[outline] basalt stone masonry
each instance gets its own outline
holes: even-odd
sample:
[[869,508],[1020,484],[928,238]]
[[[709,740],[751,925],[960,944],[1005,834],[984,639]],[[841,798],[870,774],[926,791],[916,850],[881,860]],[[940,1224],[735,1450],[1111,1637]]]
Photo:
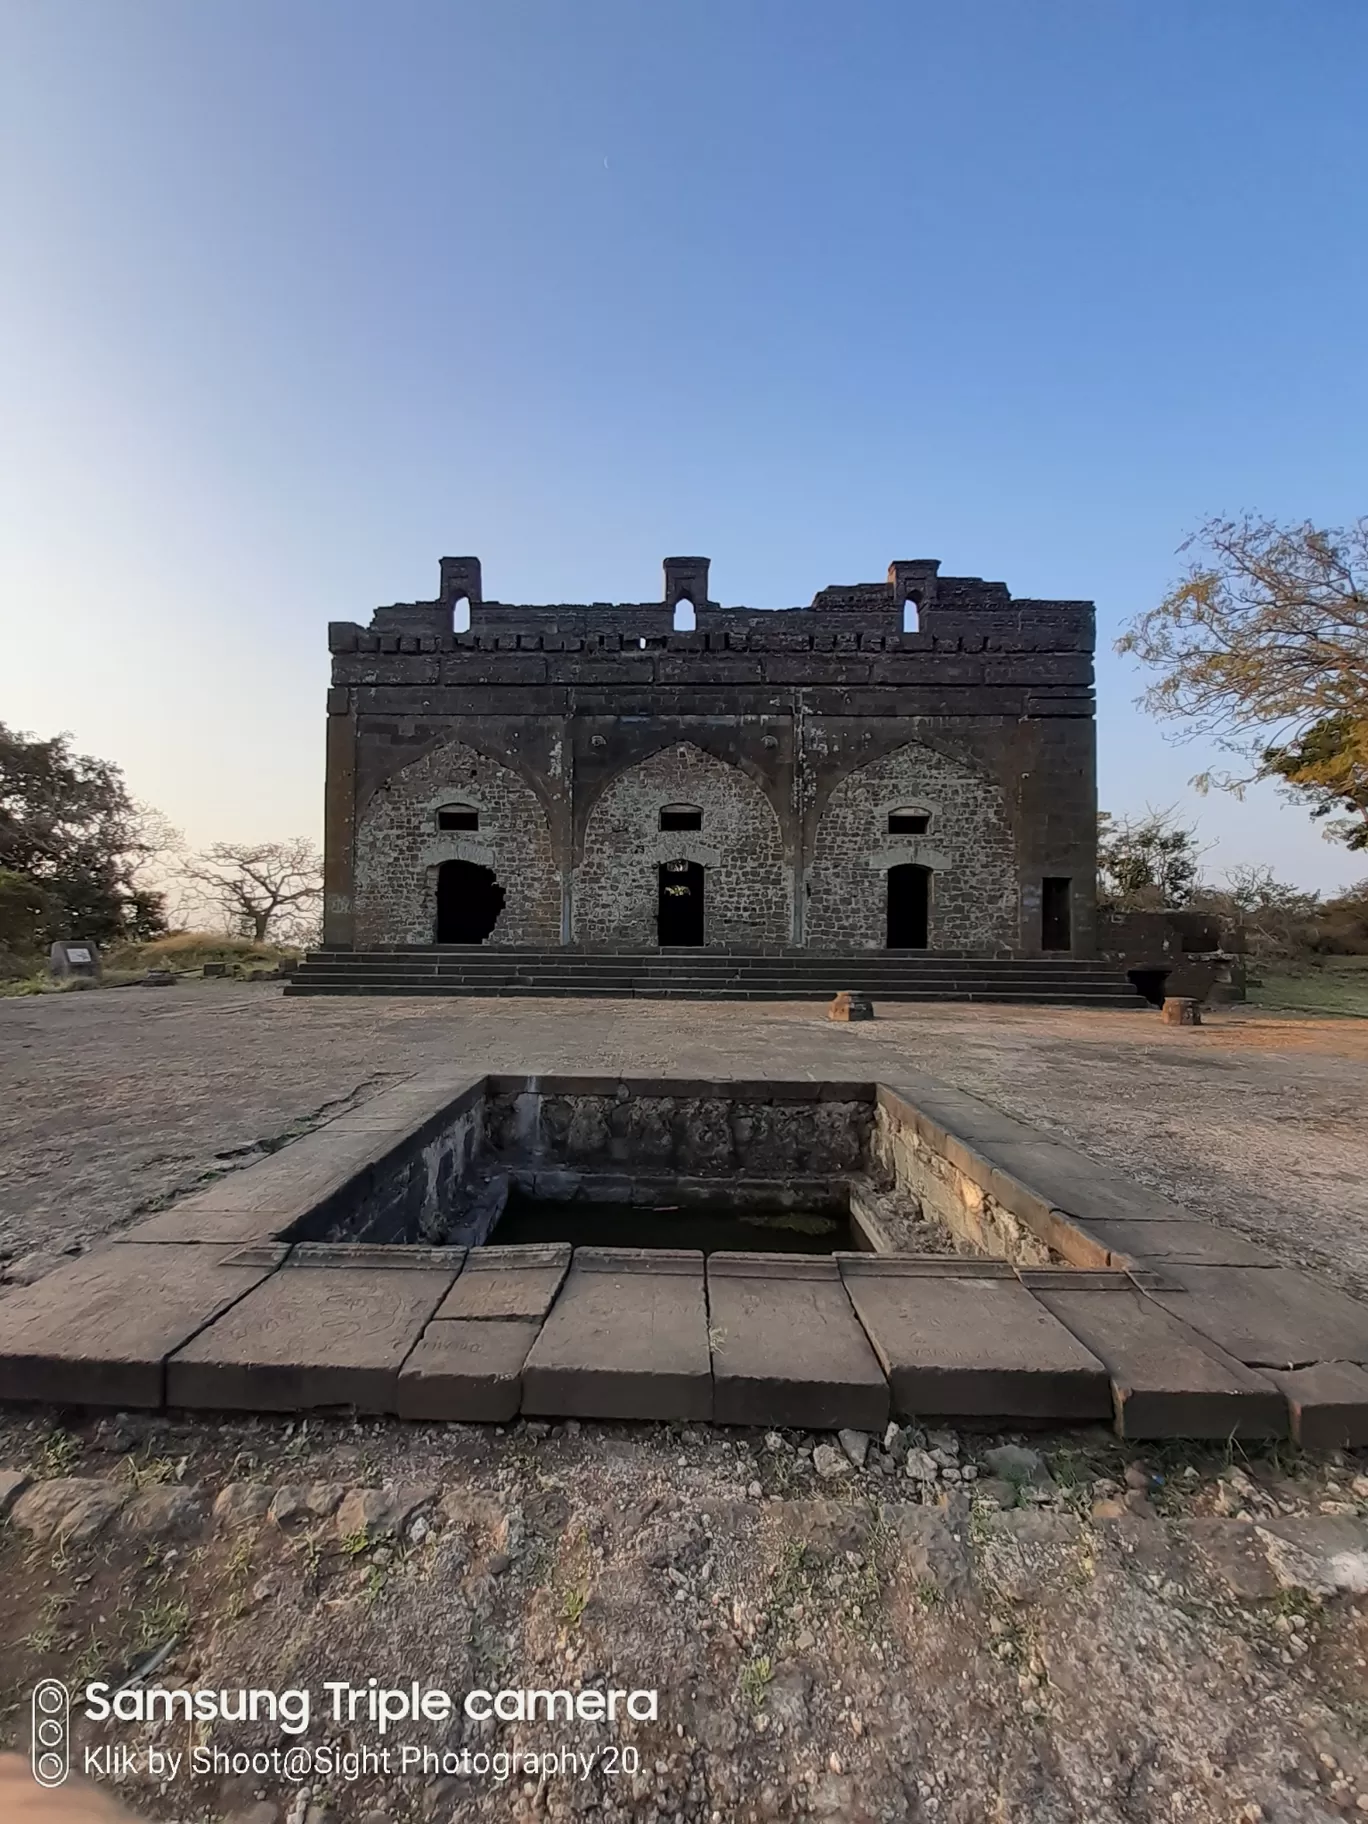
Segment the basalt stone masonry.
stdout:
[[[878,1430],[890,1414],[992,1426],[1112,1421],[1128,1438],[1282,1436],[1337,1447],[1368,1443],[1368,1307],[1285,1267],[1243,1239],[966,1094],[924,1078],[896,1083],[493,1077],[405,1083],[0,1300],[0,1400],[88,1406],[302,1411],[333,1408],[427,1419],[505,1421],[518,1414]],[[677,1246],[668,1211],[773,1199],[781,1189],[805,1206],[846,1198],[855,1248],[820,1253]],[[504,1242],[498,1216],[512,1182],[524,1197],[590,1208],[608,1198],[628,1206],[623,1246]]]
[[513,606],[484,599],[478,560],[445,558],[436,600],[378,608],[369,623],[330,625],[325,943],[330,952],[452,943],[535,948],[778,948],[832,954],[892,949],[1004,958],[1095,955],[1094,613],[1090,602],[1014,599],[1002,583],[940,576],[934,560],[895,562],[885,582],[822,588],[807,607],[762,611],[712,601],[705,558],[666,559],[662,600],[631,604]]

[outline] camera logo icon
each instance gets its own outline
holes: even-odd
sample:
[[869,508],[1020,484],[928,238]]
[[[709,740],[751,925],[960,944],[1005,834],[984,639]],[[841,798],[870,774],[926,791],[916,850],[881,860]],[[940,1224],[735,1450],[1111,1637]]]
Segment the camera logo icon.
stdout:
[[53,1788],[59,1786],[67,1779],[70,1769],[70,1700],[67,1688],[57,1679],[45,1679],[34,1688],[32,1699],[31,1763],[33,1777],[42,1787]]

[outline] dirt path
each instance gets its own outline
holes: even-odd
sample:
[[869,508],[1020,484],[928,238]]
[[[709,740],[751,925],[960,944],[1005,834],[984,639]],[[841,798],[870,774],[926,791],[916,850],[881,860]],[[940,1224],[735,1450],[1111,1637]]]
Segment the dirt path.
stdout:
[[[29,1690],[42,1675],[60,1677],[77,1692],[76,1757],[122,1744],[139,1757],[122,1781],[101,1780],[150,1817],[249,1824],[592,1819],[732,1821],[813,1817],[853,1824],[900,1820],[1317,1824],[1368,1810],[1368,1481],[1362,1465],[1175,1453],[1141,1464],[1103,1433],[1041,1440],[996,1455],[996,1441],[941,1432],[870,1441],[865,1467],[815,1465],[811,1437],[601,1426],[474,1428],[109,1419],[64,1433],[13,1421],[0,1426],[0,1462],[38,1474],[1,1530],[0,1741],[27,1749]],[[310,1726],[108,1723],[79,1715],[88,1682],[115,1684],[171,1642],[149,1686],[309,1691]],[[508,1720],[465,1713],[466,1692],[655,1692],[640,1720]],[[456,1694],[450,1712],[380,1727],[368,1713],[368,1679]],[[229,1760],[191,1777],[191,1749],[275,1756],[238,1774]],[[328,1684],[360,1692],[358,1714],[335,1720]],[[945,1460],[935,1483],[908,1475],[925,1446]],[[161,1751],[164,1781],[150,1777],[148,1749]]]

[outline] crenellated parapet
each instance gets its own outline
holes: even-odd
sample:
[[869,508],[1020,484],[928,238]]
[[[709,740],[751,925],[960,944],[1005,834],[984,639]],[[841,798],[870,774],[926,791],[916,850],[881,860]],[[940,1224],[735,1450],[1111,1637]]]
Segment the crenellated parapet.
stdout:
[[[940,691],[944,701],[911,703],[896,713],[1089,716],[1092,712],[1094,609],[1090,602],[1013,598],[1004,584],[973,577],[941,577],[936,560],[895,561],[883,583],[827,586],[807,606],[770,610],[722,606],[707,599],[708,559],[668,558],[661,602],[519,605],[483,600],[478,559],[442,559],[439,600],[377,608],[368,627],[340,621],[329,626],[334,686],[382,691],[422,685],[442,689],[540,686],[552,690],[784,688]],[[470,628],[455,632],[451,614],[461,598],[470,604]],[[692,610],[693,628],[680,629],[675,616],[681,602]],[[915,631],[904,622],[908,603],[915,611]]]

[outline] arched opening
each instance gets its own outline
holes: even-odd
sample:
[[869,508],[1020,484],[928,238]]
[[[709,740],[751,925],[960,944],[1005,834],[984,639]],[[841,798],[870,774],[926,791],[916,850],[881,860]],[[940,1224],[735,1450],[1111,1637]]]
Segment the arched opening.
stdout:
[[887,872],[887,921],[886,944],[889,949],[923,949],[928,948],[931,869],[908,862],[890,867]]
[[674,604],[673,619],[673,631],[678,632],[696,631],[696,614],[692,603],[685,598],[681,598]]
[[462,633],[469,631],[471,626],[471,608],[469,598],[462,595],[453,605],[453,632]]
[[902,620],[902,632],[907,633],[916,633],[920,631],[919,618],[919,606],[915,598],[909,598],[903,603]]
[[440,864],[437,875],[436,908],[436,942],[440,944],[482,944],[490,935],[505,904],[505,890],[489,867],[462,860],[452,860]]
[[661,864],[658,870],[657,942],[661,947],[700,946],[705,943],[704,867],[700,864],[680,859]]
[[703,812],[701,807],[689,804],[678,803],[662,806],[659,812],[658,827],[661,831],[701,831],[703,822]]

